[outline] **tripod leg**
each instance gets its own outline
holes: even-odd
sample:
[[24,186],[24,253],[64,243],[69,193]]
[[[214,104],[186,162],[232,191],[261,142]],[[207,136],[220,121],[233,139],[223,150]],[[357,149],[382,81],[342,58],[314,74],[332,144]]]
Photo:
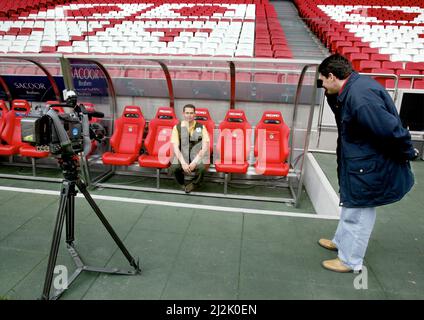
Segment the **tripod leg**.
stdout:
[[135,261],[135,260],[128,251],[125,246],[122,242],[97,205],[89,193],[85,185],[80,179],[76,183],[79,189],[95,212],[98,217],[122,252],[125,256],[131,265],[138,273],[142,271],[140,269],[139,263]]
[[66,243],[68,244],[72,244],[75,238],[74,234],[75,226],[74,228],[75,222],[75,197],[76,195],[75,184],[71,183],[69,187],[69,193],[67,198],[66,213]]
[[42,300],[46,300],[50,299],[50,290],[53,278],[54,268],[55,268],[60,241],[63,225],[65,217],[69,194],[70,186],[69,182],[65,181],[62,183],[62,187],[59,207],[56,220],[53,236],[51,247],[45,279],[42,297],[41,298]]

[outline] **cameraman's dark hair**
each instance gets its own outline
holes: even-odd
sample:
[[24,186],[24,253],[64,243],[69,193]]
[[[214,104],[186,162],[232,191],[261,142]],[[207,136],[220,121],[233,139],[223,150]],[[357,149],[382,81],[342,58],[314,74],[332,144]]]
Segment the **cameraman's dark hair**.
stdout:
[[183,111],[184,113],[186,108],[190,108],[194,110],[195,112],[195,106],[192,104],[187,104],[183,107]]
[[318,68],[318,72],[322,75],[327,78],[331,72],[335,76],[340,80],[346,79],[353,71],[352,65],[348,59],[343,56],[339,54],[333,54],[322,61]]

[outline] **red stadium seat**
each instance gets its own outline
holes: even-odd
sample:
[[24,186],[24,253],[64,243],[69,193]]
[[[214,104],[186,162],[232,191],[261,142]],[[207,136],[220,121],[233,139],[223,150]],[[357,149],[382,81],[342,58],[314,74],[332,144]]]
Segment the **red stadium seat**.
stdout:
[[172,154],[172,150],[170,141],[173,127],[179,122],[173,109],[169,107],[160,107],[157,112],[155,118],[149,122],[149,131],[144,144],[146,148],[147,154],[141,155],[138,159],[139,164],[141,167],[162,168],[168,167]]
[[398,75],[420,75],[420,71],[418,70],[397,70],[396,73]]
[[[398,88],[406,89],[411,88],[411,80],[407,79],[399,79],[398,84]],[[394,88],[395,86],[395,80],[391,79],[386,79],[384,83],[386,88]]]
[[0,100],[0,142],[1,140],[1,134],[6,123],[6,117],[8,110],[6,103],[2,100]]
[[353,66],[355,70],[359,70],[360,64],[361,61],[365,61],[369,59],[369,54],[359,53],[350,53],[345,56],[351,61]]
[[[64,108],[60,106],[55,106],[51,108],[56,111],[56,112],[60,114],[65,113]],[[61,103],[58,101],[48,101],[47,100],[46,105],[50,106],[51,105]]]
[[216,171],[230,173],[246,173],[249,165],[247,160],[250,148],[251,130],[251,126],[249,123],[243,110],[234,109],[236,110],[229,110],[226,115],[225,118],[219,127],[220,131],[217,144],[217,150],[218,156],[215,162]]
[[415,82],[414,80],[414,84],[413,88],[416,89],[424,89],[424,80],[416,80]]
[[395,71],[391,69],[387,69],[380,68],[376,69],[371,69],[371,71],[369,72],[374,73],[391,74],[395,74]]
[[255,50],[255,56],[259,58],[272,58],[273,56],[273,51],[269,49],[268,50],[264,50],[258,49],[260,50]]
[[361,47],[361,52],[367,54],[377,54],[379,53],[378,48],[371,48],[367,46],[365,47]]
[[251,74],[247,72],[237,72],[235,76],[236,80],[236,82],[250,82],[251,80]]
[[36,147],[31,145],[23,144],[19,149],[19,154],[22,156],[30,157],[35,158],[44,158],[48,156],[49,154],[49,152],[43,151],[37,151]]
[[[22,142],[21,146],[19,148],[19,154],[22,156],[30,157],[35,158],[44,158],[48,156],[50,152],[42,151],[37,151],[36,147],[29,144],[25,143]],[[21,103],[17,100],[14,101],[18,101],[18,105],[24,102],[29,105],[24,99]],[[20,120],[22,119],[19,119],[19,134],[20,132]]]
[[49,155],[49,152],[43,152],[37,151],[35,147],[21,141],[21,121],[22,117],[26,116],[30,111],[30,107],[29,103],[25,100],[12,100],[12,106],[11,111],[7,113],[6,118],[6,123],[3,130],[1,134],[1,140],[7,144],[0,145],[0,155],[12,155],[20,153],[22,156],[37,157],[35,158],[46,157]]
[[109,74],[111,78],[123,77],[125,73],[121,68],[113,68],[111,67],[107,69],[107,71]]
[[214,72],[206,71],[201,73],[200,80],[212,80],[227,81],[227,74],[223,72]]
[[[87,111],[91,112],[95,112],[96,111],[95,109],[95,105],[93,103],[85,102],[80,103],[83,104]],[[90,123],[99,122],[100,120],[100,118],[92,117],[92,120],[91,118]]]
[[213,144],[214,132],[215,124],[207,108],[196,108],[195,113],[195,120],[205,126],[208,132],[210,140],[210,154],[212,154],[213,150]]
[[341,54],[345,56],[347,56],[349,54],[356,53],[360,53],[360,49],[357,47],[345,46],[341,46],[343,47],[339,47],[337,51]]
[[338,52],[340,53],[341,48],[344,47],[352,47],[352,42],[348,41],[333,41],[331,44],[331,51],[334,53]]
[[55,46],[42,46],[40,52],[43,53],[55,53],[57,51],[57,47]]
[[354,47],[363,47],[368,45],[359,41],[361,41],[362,40],[358,37],[354,36],[346,35],[346,41],[350,41],[352,42]]
[[371,54],[370,59],[372,61],[388,61],[390,60],[390,56],[386,54]]
[[383,61],[382,64],[382,68],[385,69],[402,70],[403,68],[403,63],[401,62]]
[[290,130],[288,126],[284,122],[281,112],[277,111],[265,111],[260,121],[255,129],[255,140],[254,153],[257,160],[254,165],[255,169],[258,174],[278,176],[286,176],[289,171],[289,165],[285,163],[289,153],[289,149],[288,142]]
[[415,70],[424,71],[424,62],[408,62],[410,63],[406,63],[406,65],[405,69],[410,70]]
[[329,35],[324,39],[326,43],[327,47],[329,47],[330,50],[331,48],[331,44],[337,41],[345,41],[345,36],[340,35],[338,32],[333,34],[331,31],[330,35]]
[[[390,82],[390,80],[393,80],[393,78],[375,76],[374,79],[382,85],[382,86],[387,87]],[[390,74],[395,74],[395,71],[391,69],[384,69],[380,68],[382,69],[371,69],[370,71],[371,73]]]
[[147,73],[145,69],[128,69],[125,74],[126,77],[131,78],[139,78],[144,79],[148,77]]
[[381,67],[381,63],[378,61],[365,61],[361,60],[363,61],[359,61],[358,66],[358,71],[363,72],[369,72],[373,69],[378,69]]
[[142,144],[145,122],[145,120],[139,106],[126,106],[120,118],[116,119],[114,126],[115,130],[110,140],[110,144],[113,150],[112,152],[107,152],[103,154],[102,159],[104,164],[121,165],[130,165],[138,158]]
[[5,119],[6,123],[1,134],[1,139],[4,144],[0,145],[0,155],[13,155],[18,153],[20,148],[23,144],[21,140],[21,118],[29,113],[30,109],[29,103],[25,100],[12,100],[12,106],[11,111],[8,112]]
[[290,51],[289,47],[285,44],[277,43],[273,44],[275,43],[272,44],[272,48],[273,50],[286,51]]
[[176,79],[194,80],[199,80],[200,76],[200,72],[196,71],[178,71],[180,72],[176,72]]
[[264,73],[256,73],[254,77],[255,81],[255,82],[270,83],[278,83],[278,74]]
[[274,58],[293,58],[293,56],[291,52],[292,51],[284,50],[275,50],[274,53]]

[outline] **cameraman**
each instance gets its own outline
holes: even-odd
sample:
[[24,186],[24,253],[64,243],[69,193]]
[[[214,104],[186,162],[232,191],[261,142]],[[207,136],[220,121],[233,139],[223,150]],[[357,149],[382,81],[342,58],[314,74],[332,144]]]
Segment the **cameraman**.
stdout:
[[323,261],[323,267],[332,271],[341,272],[360,271],[376,217],[376,207],[398,201],[411,189],[414,183],[414,179],[409,162],[418,156],[417,150],[413,148],[410,134],[407,129],[403,128],[398,114],[392,99],[385,89],[372,78],[360,75],[353,70],[351,64],[345,57],[335,54],[325,59],[318,68],[319,78],[322,82],[329,105],[334,113],[338,129],[337,152],[337,168],[340,190],[340,198],[341,214],[338,226],[333,239],[320,239],[318,244],[327,249],[339,252],[336,259]]

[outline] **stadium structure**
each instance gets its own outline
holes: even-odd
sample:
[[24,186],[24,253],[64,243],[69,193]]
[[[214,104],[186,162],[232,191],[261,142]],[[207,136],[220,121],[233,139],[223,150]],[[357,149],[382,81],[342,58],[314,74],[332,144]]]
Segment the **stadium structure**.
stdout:
[[[6,299],[38,299],[42,294],[58,207],[63,173],[52,153],[21,140],[22,120],[39,107],[65,103],[64,90],[75,90],[78,101],[89,110],[104,113],[104,118],[92,117],[89,123],[104,126],[105,138],[92,141],[89,152],[79,154],[79,172],[91,195],[131,254],[140,259],[141,275],[117,275],[94,272],[82,273],[59,298],[64,299],[212,299],[216,300],[331,299],[424,299],[424,273],[423,161],[424,131],[424,0],[306,0],[302,1],[234,0],[221,1],[157,0],[0,0],[0,297]],[[360,288],[356,285],[358,274],[336,274],[323,269],[320,262],[336,255],[317,246],[318,238],[333,236],[340,214],[336,161],[337,126],[322,90],[316,87],[319,63],[331,53],[340,53],[350,60],[356,71],[374,78],[391,94],[403,123],[410,131],[414,145],[421,151],[421,158],[411,163],[416,182],[414,188],[400,202],[378,208],[376,225],[369,244]],[[182,117],[182,107],[188,103],[196,106],[196,121],[204,124],[209,133],[211,162],[202,188],[187,194],[180,189],[168,171],[172,154],[170,142],[172,128]],[[84,262],[104,268],[131,268],[79,191],[74,202],[75,221],[65,221],[75,226],[75,244]],[[73,273],[75,261],[62,241],[55,264]],[[55,106],[58,114],[69,113],[71,108]]]

